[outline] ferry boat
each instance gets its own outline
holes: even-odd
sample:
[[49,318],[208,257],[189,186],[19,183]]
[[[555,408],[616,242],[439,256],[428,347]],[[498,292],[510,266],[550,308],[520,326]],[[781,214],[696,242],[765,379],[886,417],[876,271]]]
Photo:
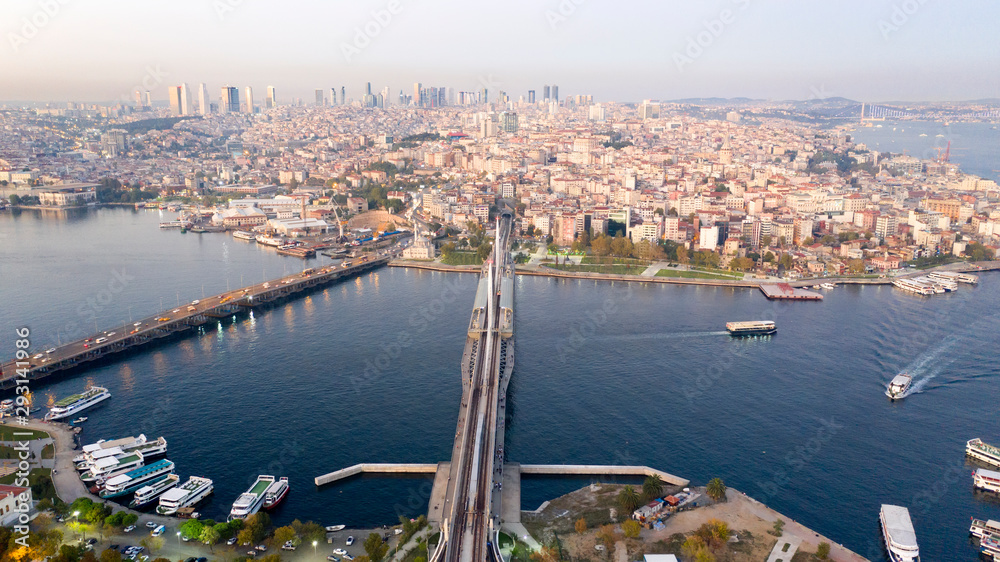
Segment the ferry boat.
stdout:
[[140,435],[141,439],[133,443],[123,447],[115,447],[99,450],[83,455],[84,459],[76,464],[77,470],[83,472],[88,470],[94,466],[96,462],[106,458],[115,457],[119,458],[132,455],[137,453],[142,454],[144,459],[148,460],[165,454],[167,449],[167,441],[161,436],[155,441],[151,442],[147,442],[144,435]]
[[135,492],[144,486],[164,480],[168,475],[172,474],[176,465],[171,461],[164,459],[151,464],[108,479],[105,483],[103,491],[99,494],[101,498],[108,499]]
[[283,501],[289,490],[288,477],[280,477],[277,481],[273,482],[265,491],[265,497],[263,509],[269,510],[274,508]]
[[1000,472],[979,468],[973,474],[974,487],[977,489],[992,492],[1000,493]]
[[993,520],[981,520],[973,518],[970,527],[970,533],[971,535],[981,539],[991,536],[1000,537],[1000,522]]
[[253,485],[245,492],[241,494],[234,503],[228,518],[228,522],[237,519],[244,519],[260,510],[264,503],[266,490],[275,482],[275,477],[267,475],[259,475]]
[[1000,538],[996,537],[984,537],[980,543],[980,552],[991,557],[995,561],[1000,560]]
[[985,443],[978,437],[967,442],[966,454],[976,459],[994,466],[1000,467],[1000,448]]
[[979,277],[973,274],[959,272],[945,271],[930,272],[926,277],[936,280],[942,280],[972,284],[977,284],[979,280]]
[[919,562],[919,549],[909,513],[907,508],[893,505],[883,504],[880,511],[880,520],[883,537],[890,559],[894,562]]
[[147,442],[144,434],[141,434],[137,437],[129,437],[112,440],[108,440],[102,439],[94,443],[83,446],[82,453],[73,458],[73,463],[81,463],[88,459],[88,455],[91,455],[103,449],[122,448],[127,448],[133,445]]
[[776,324],[772,321],[742,321],[740,322],[728,322],[726,325],[727,330],[732,336],[739,337],[744,336],[771,335],[776,333]]
[[144,486],[137,490],[133,499],[128,506],[133,509],[138,509],[150,503],[156,499],[167,490],[176,486],[179,482],[180,477],[176,474],[169,474],[167,477],[154,483]]
[[912,377],[906,373],[899,373],[890,382],[887,387],[885,393],[892,401],[902,398],[911,386],[912,382]]
[[112,396],[106,388],[95,386],[90,386],[83,394],[76,394],[63,399],[56,403],[45,416],[45,420],[50,421],[70,417]]
[[156,509],[157,514],[166,516],[175,514],[180,509],[193,506],[213,492],[213,481],[207,478],[192,476],[183,484],[170,489],[165,492],[160,496],[159,503]]
[[233,234],[234,238],[245,240],[253,241],[255,240],[255,236],[253,233],[244,231],[235,231]]
[[932,285],[918,280],[919,279],[907,279],[901,278],[892,280],[892,285],[904,291],[923,296],[928,296],[936,294],[936,291]]
[[109,457],[98,460],[92,467],[81,475],[81,480],[85,482],[91,482],[102,483],[111,477],[131,471],[144,465],[144,460],[141,453],[135,453],[130,455],[121,457]]
[[283,240],[266,235],[261,234],[255,237],[256,242],[263,245],[275,247],[278,247],[284,244]]

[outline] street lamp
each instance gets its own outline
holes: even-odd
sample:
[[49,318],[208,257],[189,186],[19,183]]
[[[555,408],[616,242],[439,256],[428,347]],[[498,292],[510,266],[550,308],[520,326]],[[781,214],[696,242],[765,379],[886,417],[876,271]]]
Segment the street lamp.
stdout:
[[178,541],[179,546],[181,542],[181,532],[178,531],[176,534]]
[[317,542],[315,539],[313,542],[312,540],[312,545],[314,548],[314,555],[316,554]]

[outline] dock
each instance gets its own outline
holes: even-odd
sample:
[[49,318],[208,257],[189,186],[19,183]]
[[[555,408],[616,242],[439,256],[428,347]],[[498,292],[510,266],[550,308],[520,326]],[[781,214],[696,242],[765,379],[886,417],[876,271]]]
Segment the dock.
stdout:
[[763,294],[770,300],[823,300],[823,295],[819,293],[798,288],[792,286],[787,283],[779,283],[777,284],[761,284],[759,287]]
[[37,380],[55,373],[75,368],[88,363],[182,333],[192,331],[199,326],[233,316],[245,310],[268,306],[283,299],[291,298],[314,289],[384,266],[393,256],[389,255],[353,260],[350,266],[334,265],[312,269],[183,304],[171,310],[162,311],[128,325],[115,327],[86,338],[59,346],[51,353],[40,353],[35,349],[27,359],[7,361],[0,366],[0,390],[15,388],[18,379]]
[[314,478],[315,486],[321,486],[361,474],[384,474],[395,475],[418,474],[435,474],[438,470],[438,464],[379,463],[361,463]]

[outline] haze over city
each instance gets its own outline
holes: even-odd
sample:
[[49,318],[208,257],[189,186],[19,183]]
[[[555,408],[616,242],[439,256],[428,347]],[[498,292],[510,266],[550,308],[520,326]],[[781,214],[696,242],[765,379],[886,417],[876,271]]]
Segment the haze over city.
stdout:
[[286,98],[309,98],[314,88],[347,87],[348,96],[358,100],[367,81],[396,93],[417,82],[446,84],[459,89],[503,89],[515,97],[549,83],[560,83],[564,94],[592,94],[597,102],[700,97],[739,97],[797,99],[840,96],[867,101],[943,101],[998,97],[998,80],[990,70],[1000,66],[993,26],[1000,20],[1000,5],[975,1],[929,2],[925,0],[814,2],[797,3],[732,0],[709,2],[601,2],[593,0],[518,0],[482,4],[450,0],[334,2],[308,0],[280,3],[251,0],[179,0],[168,4],[113,1],[7,0],[0,9],[5,52],[0,61],[4,79],[3,101],[105,101],[128,95],[150,74],[161,78],[153,98],[165,101],[167,85],[180,82],[245,85],[260,89],[275,84]]

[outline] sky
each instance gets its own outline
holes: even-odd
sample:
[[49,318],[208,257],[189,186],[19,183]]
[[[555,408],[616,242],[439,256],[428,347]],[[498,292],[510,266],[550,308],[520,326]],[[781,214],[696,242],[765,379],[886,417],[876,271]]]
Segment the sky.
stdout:
[[255,98],[262,101],[266,86],[275,85],[281,104],[298,97],[310,101],[316,88],[346,87],[349,98],[359,99],[368,81],[377,92],[387,85],[393,95],[412,92],[414,82],[464,91],[504,90],[516,100],[532,88],[540,95],[545,84],[558,84],[561,98],[584,93],[599,101],[667,100],[697,97],[745,97],[765,99],[804,99],[841,96],[861,101],[934,101],[1000,98],[1000,42],[995,39],[1000,3],[988,0],[708,0],[505,0],[498,2],[455,0],[3,0],[0,4],[0,101],[101,101],[132,98],[134,89],[151,90],[154,100],[166,100],[169,85],[206,83],[214,100],[222,85],[253,86]]

